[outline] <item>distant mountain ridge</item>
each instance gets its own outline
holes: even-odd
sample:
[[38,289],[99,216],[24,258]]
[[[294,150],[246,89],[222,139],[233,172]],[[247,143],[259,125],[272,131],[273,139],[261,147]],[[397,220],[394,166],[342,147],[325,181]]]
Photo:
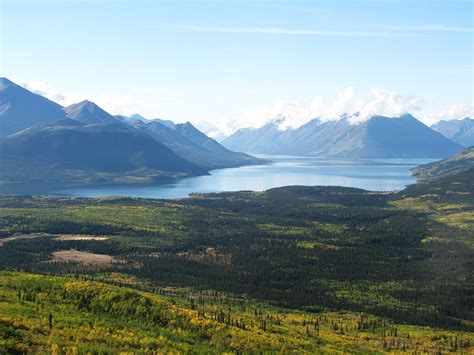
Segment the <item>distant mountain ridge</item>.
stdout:
[[152,137],[165,145],[172,150],[178,155],[193,162],[198,165],[208,169],[212,169],[248,165],[261,164],[268,161],[255,158],[247,154],[233,151],[225,148],[214,139],[210,138],[200,131],[189,122],[182,124],[174,124],[172,121],[157,119],[151,120],[134,120],[128,123],[136,129]]
[[443,120],[431,126],[432,129],[442,134],[446,137],[454,141],[467,147],[474,145],[474,119],[467,117],[460,120]]
[[341,158],[441,158],[449,156],[461,150],[462,146],[434,131],[409,114],[398,117],[387,117],[375,115],[362,123],[352,124],[346,116],[338,120],[324,121],[315,118],[297,129],[279,130],[278,123],[270,123],[258,129],[241,129],[221,142],[223,145],[232,150],[239,150],[251,153],[290,155],[298,155]]
[[63,108],[59,105],[4,78],[0,82],[0,183],[8,183],[26,181],[53,181],[74,179],[78,182],[85,180],[106,181],[124,176],[133,176],[134,181],[151,181],[150,178],[189,176],[205,174],[211,169],[261,163],[265,161],[244,154],[230,151],[205,135],[190,124],[176,125],[172,122],[158,119],[149,121],[138,115],[130,117],[111,115],[94,103],[86,100]]

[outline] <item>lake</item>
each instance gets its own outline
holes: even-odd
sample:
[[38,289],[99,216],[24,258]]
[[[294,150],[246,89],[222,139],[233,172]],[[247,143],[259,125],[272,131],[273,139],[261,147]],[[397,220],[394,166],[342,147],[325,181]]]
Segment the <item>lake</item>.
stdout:
[[59,194],[90,197],[100,197],[114,195],[148,198],[180,198],[196,192],[200,193],[244,190],[261,191],[276,187],[292,185],[325,185],[355,187],[373,191],[388,191],[399,190],[416,181],[409,170],[417,165],[435,161],[431,159],[381,159],[347,160],[322,159],[306,157],[270,156],[259,156],[273,161],[273,164],[213,170],[209,175],[183,179],[170,184],[149,186],[118,186],[78,187],[53,192]]

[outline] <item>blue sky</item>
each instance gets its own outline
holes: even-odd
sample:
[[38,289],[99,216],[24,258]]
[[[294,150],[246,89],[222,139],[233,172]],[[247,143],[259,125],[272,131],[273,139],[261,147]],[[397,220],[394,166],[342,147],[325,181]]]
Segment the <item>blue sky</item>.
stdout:
[[113,113],[129,113],[137,111],[150,118],[159,117],[180,121],[208,121],[219,127],[260,124],[279,112],[298,116],[295,122],[301,121],[301,116],[313,114],[331,116],[345,110],[358,110],[368,104],[376,111],[412,110],[426,120],[464,114],[472,109],[473,95],[473,1],[452,0],[442,1],[245,1],[41,1],[1,0],[1,74],[64,103],[87,98],[97,102]]

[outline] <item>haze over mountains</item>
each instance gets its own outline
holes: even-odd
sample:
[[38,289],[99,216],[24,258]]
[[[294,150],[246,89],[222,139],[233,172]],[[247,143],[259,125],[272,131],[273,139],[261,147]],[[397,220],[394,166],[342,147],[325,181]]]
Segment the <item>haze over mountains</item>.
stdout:
[[97,181],[119,180],[124,183],[123,176],[127,176],[134,182],[141,182],[162,177],[192,176],[206,174],[210,169],[260,163],[265,162],[245,154],[233,152],[225,148],[196,129],[190,123],[175,125],[170,121],[155,120],[151,121],[141,120],[136,116],[130,118],[112,116],[95,104],[87,100],[64,108],[48,99],[27,90],[2,77],[0,81],[0,161],[2,182],[77,180],[91,179]]
[[222,145],[205,135],[190,123],[176,124],[171,121],[159,119],[148,120],[137,114],[130,116],[113,116],[92,102],[86,100],[67,107],[63,107],[4,78],[0,82],[0,150],[1,180],[5,182],[59,180],[123,181],[128,179],[134,182],[149,182],[156,178],[191,176],[205,174],[212,169],[264,163],[268,162],[237,151],[253,153],[343,158],[444,158],[462,150],[464,145],[472,145],[473,129],[473,120],[468,118],[461,121],[442,121],[431,129],[409,114],[398,117],[373,116],[366,120],[355,124],[351,117],[346,115],[337,120],[325,121],[314,119],[297,129],[280,130],[281,117],[258,129],[244,128],[223,140]]
[[131,117],[117,116],[138,130],[154,138],[172,150],[178,155],[208,169],[212,169],[262,163],[266,161],[254,158],[246,154],[234,152],[225,148],[215,140],[210,138],[194,127],[191,123],[175,124],[171,121],[158,119],[148,120],[144,120],[137,116]]
[[361,123],[353,123],[348,115],[332,121],[322,121],[318,119],[314,119],[296,129],[279,130],[280,118],[258,129],[248,128],[239,130],[229,137],[223,140],[222,144],[228,148],[252,153],[290,155],[299,155],[336,158],[443,158],[451,155],[461,150],[464,146],[449,139],[428,127],[409,114],[398,117],[373,116]]
[[456,142],[465,146],[470,146],[474,145],[474,119],[467,117],[460,120],[443,120],[431,126],[431,128],[447,137]]

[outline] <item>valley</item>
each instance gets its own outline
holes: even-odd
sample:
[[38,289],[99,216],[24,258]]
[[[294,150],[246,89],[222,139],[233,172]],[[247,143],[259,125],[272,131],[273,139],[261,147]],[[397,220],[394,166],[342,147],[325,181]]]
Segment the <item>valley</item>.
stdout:
[[[473,208],[473,174],[471,170],[412,185],[399,192],[379,193],[352,188],[291,186],[259,192],[231,192],[215,194],[197,194],[188,199],[162,200],[119,197],[98,198],[30,196],[4,196],[0,198],[0,232],[3,238],[10,238],[0,249],[0,269],[7,270],[0,273],[1,345],[5,349],[60,349],[65,352],[76,346],[81,351],[100,350],[105,342],[112,350],[141,352],[173,350],[181,352],[193,349],[197,352],[247,351],[364,352],[469,352],[473,350],[474,316],[472,312]],[[18,314],[24,314],[22,323],[13,321]],[[20,234],[37,238],[11,238]],[[48,326],[49,313],[54,319]]]
[[209,0],[169,1],[0,0],[0,355],[112,355],[205,354],[246,355],[347,354],[474,355],[474,22],[473,1],[278,0],[236,1]]

